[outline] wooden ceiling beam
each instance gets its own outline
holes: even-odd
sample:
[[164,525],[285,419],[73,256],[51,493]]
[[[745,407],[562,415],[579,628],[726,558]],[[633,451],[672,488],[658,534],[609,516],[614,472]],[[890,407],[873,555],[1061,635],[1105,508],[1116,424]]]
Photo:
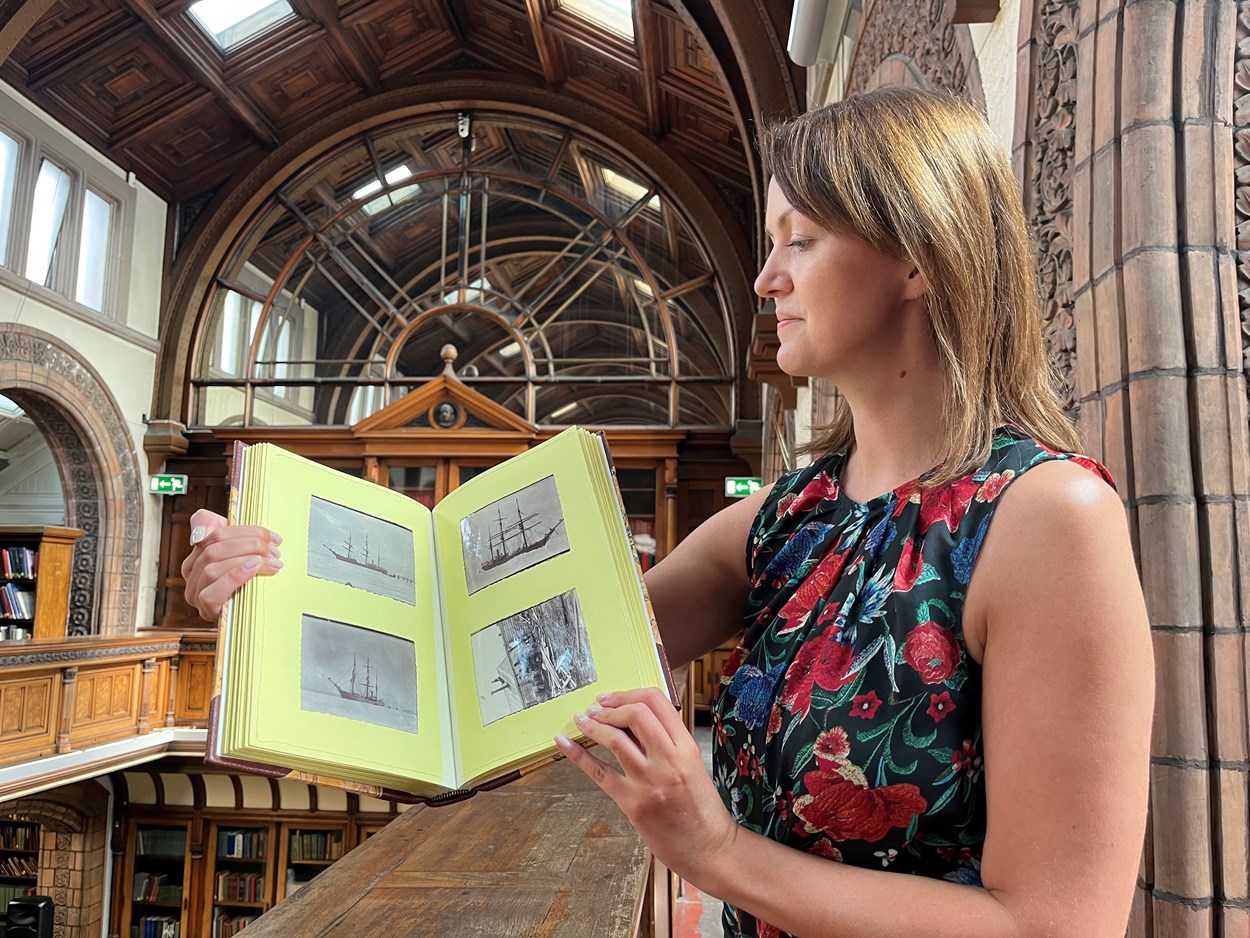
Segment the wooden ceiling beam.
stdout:
[[293,8],[299,13],[316,22],[325,30],[331,48],[339,60],[363,89],[371,91],[378,89],[380,81],[378,69],[353,32],[343,26],[335,0],[291,0]]
[[545,22],[546,13],[544,0],[526,0],[526,8],[529,18],[533,37],[545,81],[553,88],[558,88],[565,83],[567,76],[556,51],[548,42],[546,37]]
[[660,67],[658,47],[659,43],[658,24],[650,0],[639,0],[635,5],[637,19],[635,41],[641,61],[644,104],[648,127],[654,139],[658,140],[665,132],[659,92],[659,73]]
[[35,24],[54,4],[57,0],[0,0],[0,63],[4,62],[20,41]]
[[275,146],[278,141],[273,126],[253,105],[226,84],[216,64],[209,61],[195,45],[154,8],[150,0],[120,0],[123,6],[142,20],[164,47],[187,67],[190,76],[210,89],[220,102],[248,131],[256,140],[268,147]]

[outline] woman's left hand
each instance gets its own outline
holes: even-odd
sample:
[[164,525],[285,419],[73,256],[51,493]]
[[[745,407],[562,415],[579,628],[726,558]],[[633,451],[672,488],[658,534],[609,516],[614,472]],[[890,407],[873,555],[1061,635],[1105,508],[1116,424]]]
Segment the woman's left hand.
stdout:
[[561,736],[555,737],[559,750],[591,778],[618,805],[658,859],[671,870],[697,884],[696,871],[723,855],[735,838],[739,827],[725,808],[706,768],[698,745],[687,730],[677,710],[659,690],[650,688],[600,695],[600,706],[588,708],[588,713],[574,718],[583,735],[614,754],[621,769],[609,765],[582,747]]

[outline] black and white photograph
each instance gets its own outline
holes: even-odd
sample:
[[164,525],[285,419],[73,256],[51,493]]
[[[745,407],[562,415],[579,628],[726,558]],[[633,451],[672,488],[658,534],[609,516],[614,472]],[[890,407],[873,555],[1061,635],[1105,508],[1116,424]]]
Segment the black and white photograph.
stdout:
[[418,729],[416,664],[414,643],[405,639],[353,625],[306,614],[302,617],[300,664],[301,709],[312,711],[416,733]]
[[308,575],[391,598],[416,606],[413,531],[398,524],[313,496],[310,504],[308,542]]
[[571,590],[480,630],[471,636],[476,683],[483,727],[505,717],[595,682],[597,676],[576,591]]
[[509,576],[569,550],[569,543],[555,479],[549,476],[468,515],[461,522],[462,547],[468,591],[470,595]]

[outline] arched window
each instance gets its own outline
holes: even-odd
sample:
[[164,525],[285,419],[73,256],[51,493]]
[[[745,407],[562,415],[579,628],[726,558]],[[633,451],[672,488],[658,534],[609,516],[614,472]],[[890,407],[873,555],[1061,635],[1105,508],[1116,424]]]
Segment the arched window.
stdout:
[[382,125],[332,149],[283,182],[240,233],[206,296],[193,379],[195,425],[210,426],[242,413],[246,424],[337,425],[353,423],[441,374],[440,349],[449,342],[458,348],[457,372],[465,383],[532,423],[720,428],[733,426],[734,345],[723,285],[703,242],[674,199],[640,166],[580,130],[535,117],[484,111],[435,115]]

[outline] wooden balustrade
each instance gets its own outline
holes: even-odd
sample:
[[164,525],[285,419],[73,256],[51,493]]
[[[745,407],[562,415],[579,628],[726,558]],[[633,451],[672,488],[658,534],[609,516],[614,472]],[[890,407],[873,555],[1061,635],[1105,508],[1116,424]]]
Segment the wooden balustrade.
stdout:
[[0,644],[0,768],[131,737],[139,737],[170,726],[203,727],[207,723],[216,633],[146,632],[140,635],[106,638],[92,636],[48,639]]

